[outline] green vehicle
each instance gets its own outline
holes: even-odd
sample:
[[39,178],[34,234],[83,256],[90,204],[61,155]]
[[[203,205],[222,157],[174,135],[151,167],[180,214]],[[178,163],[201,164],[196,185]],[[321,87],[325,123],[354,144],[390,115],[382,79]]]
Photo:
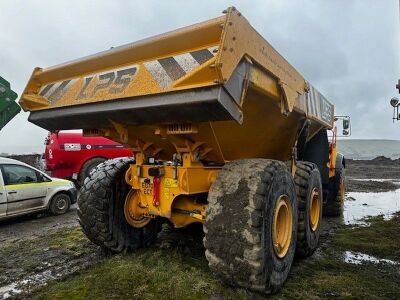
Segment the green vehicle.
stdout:
[[10,83],[1,77],[0,78],[0,130],[12,119],[21,111],[20,107],[15,101],[18,95],[13,91],[12,91],[10,87]]

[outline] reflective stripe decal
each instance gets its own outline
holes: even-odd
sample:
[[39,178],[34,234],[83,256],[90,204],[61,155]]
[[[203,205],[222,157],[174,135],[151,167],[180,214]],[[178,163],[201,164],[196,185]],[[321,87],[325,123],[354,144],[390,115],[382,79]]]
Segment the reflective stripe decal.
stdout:
[[172,85],[172,80],[168,75],[158,60],[154,61],[151,61],[144,64],[147,70],[149,71],[153,78],[162,89],[166,89],[170,86]]
[[55,103],[56,102],[67,92],[71,85],[75,83],[78,80],[75,79],[71,80],[66,80],[61,82],[50,84],[46,86],[43,87],[39,92],[40,95],[47,98],[51,103]]
[[185,73],[189,73],[190,72],[194,69],[198,67],[200,65],[194,58],[190,53],[186,53],[188,54],[177,55],[179,56],[174,56],[174,57],[177,62],[181,67],[184,71]]
[[167,57],[169,58],[164,58],[159,60],[159,62],[166,72],[170,78],[174,81],[182,77],[186,74],[182,67],[179,64],[173,57]]
[[0,187],[5,188],[11,189],[16,188],[24,188],[38,186],[57,185],[64,185],[70,182],[66,180],[58,180],[56,181],[49,182],[31,183],[25,183],[9,185],[1,186]]
[[148,71],[149,71],[153,78],[162,89],[166,89],[170,87],[173,82],[181,78],[201,65],[208,61],[215,56],[217,51],[218,47],[213,47],[209,48],[203,49],[188,53],[177,55],[143,63]]
[[83,150],[104,149],[126,149],[131,148],[127,145],[118,144],[116,145],[101,145],[81,144],[77,144],[79,143],[74,144],[68,143],[64,143],[66,144],[60,144],[59,149],[67,151],[79,151]]
[[305,95],[307,110],[307,114],[332,126],[333,126],[333,122],[334,106],[316,89],[309,83],[310,89]]
[[209,49],[205,49],[196,51],[190,53],[196,61],[200,64],[202,64],[206,62],[212,58],[213,58],[214,55],[212,53]]
[[[40,88],[39,94],[48,100],[53,106],[65,96],[72,86],[79,85],[79,89],[76,90],[74,96],[70,95],[78,102],[84,102],[88,99],[94,99],[101,93],[126,95],[123,94],[139,72],[139,64],[125,66],[121,68],[100,73],[89,74],[84,77],[69,79],[45,85]],[[211,59],[215,56],[218,50],[218,45],[212,47],[198,50],[173,56],[165,57],[155,60],[143,62],[143,64],[154,80],[163,91],[171,87],[173,82],[183,77]]]

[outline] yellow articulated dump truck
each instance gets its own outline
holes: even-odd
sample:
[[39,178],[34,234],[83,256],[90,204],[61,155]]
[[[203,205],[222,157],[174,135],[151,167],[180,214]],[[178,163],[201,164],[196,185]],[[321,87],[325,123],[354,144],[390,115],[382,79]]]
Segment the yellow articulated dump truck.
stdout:
[[29,121],[48,130],[83,129],[86,136],[103,136],[131,146],[135,154],[133,158],[114,159],[99,165],[84,182],[78,197],[78,214],[84,232],[91,241],[114,252],[132,250],[145,246],[156,238],[162,223],[167,222],[178,228],[194,223],[203,223],[205,254],[212,272],[229,284],[265,293],[275,293],[285,282],[295,256],[310,256],[317,248],[323,211],[327,214],[339,215],[344,195],[344,159],[336,150],[335,135],[331,142],[327,133],[335,128],[334,106],[296,71],[248,22],[235,7],[230,7],[220,17],[52,67],[35,69],[19,101],[25,111],[30,111]]

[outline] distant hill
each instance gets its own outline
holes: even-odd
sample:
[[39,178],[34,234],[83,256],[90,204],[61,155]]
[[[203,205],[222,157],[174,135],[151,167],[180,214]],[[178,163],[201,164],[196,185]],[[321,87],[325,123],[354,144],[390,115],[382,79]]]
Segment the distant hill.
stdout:
[[387,140],[365,139],[342,139],[338,141],[338,151],[344,154],[346,158],[357,159],[372,159],[379,156],[384,156],[389,158],[396,159],[400,158],[400,140]]

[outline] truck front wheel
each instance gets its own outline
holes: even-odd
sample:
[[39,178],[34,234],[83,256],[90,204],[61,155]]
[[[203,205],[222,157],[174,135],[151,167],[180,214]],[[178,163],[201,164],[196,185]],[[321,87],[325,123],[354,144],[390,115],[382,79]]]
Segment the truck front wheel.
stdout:
[[148,244],[156,238],[161,228],[161,223],[159,219],[154,219],[142,228],[135,228],[128,224],[125,218],[124,207],[126,197],[131,187],[125,182],[124,175],[133,159],[121,158],[106,161],[98,166],[85,180],[78,195],[78,213],[79,221],[87,237],[94,243],[113,252],[124,252],[137,249]]
[[273,293],[279,290],[285,282],[291,267],[296,249],[298,216],[295,186],[293,180],[284,163],[278,161],[263,159],[247,159],[227,163],[219,173],[209,192],[206,214],[204,245],[206,249],[206,255],[211,271],[228,284],[239,286],[263,293]]
[[329,187],[329,191],[327,194],[327,200],[323,208],[323,213],[325,216],[336,217],[340,217],[343,211],[343,206],[345,198],[346,189],[345,174],[345,170],[344,166],[340,166],[342,167],[336,169],[335,176],[330,178]]

